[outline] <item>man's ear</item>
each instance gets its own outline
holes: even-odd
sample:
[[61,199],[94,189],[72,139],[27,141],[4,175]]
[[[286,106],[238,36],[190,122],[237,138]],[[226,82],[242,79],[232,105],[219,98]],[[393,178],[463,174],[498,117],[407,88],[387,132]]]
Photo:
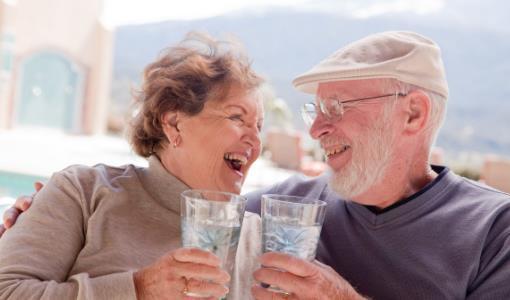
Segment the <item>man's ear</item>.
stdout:
[[170,144],[174,144],[180,142],[180,134],[179,127],[178,127],[181,116],[180,112],[176,111],[171,111],[164,113],[161,117],[161,123],[164,133]]
[[409,134],[414,134],[421,131],[426,125],[430,117],[431,103],[432,100],[429,98],[427,94],[420,90],[416,90],[411,92],[405,96],[405,113],[406,117],[404,126],[404,130]]

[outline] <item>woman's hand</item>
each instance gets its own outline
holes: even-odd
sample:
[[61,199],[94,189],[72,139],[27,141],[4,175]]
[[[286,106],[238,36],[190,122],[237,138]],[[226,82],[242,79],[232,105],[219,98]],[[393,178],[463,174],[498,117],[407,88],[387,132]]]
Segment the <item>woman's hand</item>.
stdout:
[[151,265],[134,273],[134,281],[137,294],[137,299],[141,300],[148,299],[195,299],[190,297],[186,296],[186,292],[206,295],[203,299],[217,299],[224,296],[228,291],[226,284],[230,281],[230,277],[228,273],[220,268],[221,263],[219,258],[210,252],[194,248],[180,248],[170,252]]
[[34,195],[45,185],[41,182],[38,181],[33,184],[36,192],[30,196],[23,195],[17,198],[13,206],[6,210],[3,215],[3,224],[0,224],[0,237],[2,236],[6,229],[12,227],[15,223],[20,214],[27,210],[30,206],[32,202]]

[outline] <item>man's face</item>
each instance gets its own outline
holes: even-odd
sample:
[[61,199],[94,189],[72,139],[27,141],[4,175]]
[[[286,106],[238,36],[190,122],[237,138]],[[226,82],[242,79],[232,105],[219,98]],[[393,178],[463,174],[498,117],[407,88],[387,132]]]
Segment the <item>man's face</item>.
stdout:
[[[334,173],[330,183],[335,192],[348,199],[353,199],[366,192],[373,186],[381,182],[386,176],[387,170],[393,158],[393,150],[396,139],[392,118],[395,96],[386,97],[344,104],[344,112],[341,118],[331,119],[319,113],[310,130],[312,137],[319,140],[326,155],[326,161]],[[338,98],[341,102],[354,99],[379,96],[390,93],[382,89],[380,80],[355,80],[320,84],[317,99],[326,99],[321,101],[331,101]]]

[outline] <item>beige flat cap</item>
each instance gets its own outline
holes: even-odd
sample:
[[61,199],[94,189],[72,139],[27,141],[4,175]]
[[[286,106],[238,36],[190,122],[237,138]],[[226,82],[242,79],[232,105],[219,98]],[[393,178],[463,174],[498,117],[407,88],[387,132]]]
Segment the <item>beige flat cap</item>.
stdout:
[[306,93],[315,94],[319,83],[326,82],[379,78],[393,78],[433,91],[442,95],[446,98],[448,97],[448,87],[440,50],[436,43],[425,37],[413,32],[391,31],[371,35],[341,48],[308,71],[296,77],[293,81],[294,86],[299,90]]

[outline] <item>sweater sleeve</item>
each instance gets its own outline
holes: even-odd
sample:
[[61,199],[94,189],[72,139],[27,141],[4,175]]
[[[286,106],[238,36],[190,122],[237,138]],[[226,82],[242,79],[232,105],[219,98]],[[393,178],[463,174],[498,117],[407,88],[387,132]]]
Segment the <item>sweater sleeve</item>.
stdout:
[[54,175],[42,190],[38,192],[30,209],[19,217],[17,224],[0,239],[0,299],[135,299],[135,291],[131,272],[112,274],[91,278],[86,274],[75,274],[69,278],[69,273],[85,242],[86,226],[89,212],[81,190],[71,183],[63,171]]
[[497,216],[485,241],[484,248],[481,255],[477,274],[469,288],[466,299],[510,299],[510,285],[508,281],[510,278],[510,205],[505,205],[505,207]]

